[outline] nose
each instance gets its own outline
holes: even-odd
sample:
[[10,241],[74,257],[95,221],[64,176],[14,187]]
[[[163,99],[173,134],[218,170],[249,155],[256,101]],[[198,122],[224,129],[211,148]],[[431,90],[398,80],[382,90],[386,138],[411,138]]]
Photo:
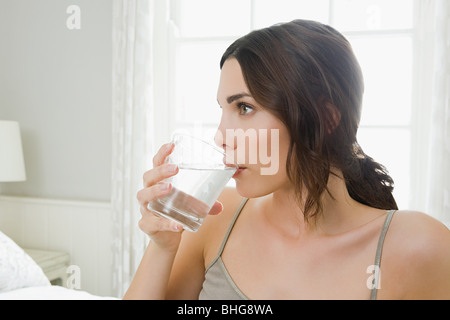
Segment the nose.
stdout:
[[[223,118],[223,116],[221,120],[221,121],[214,137],[214,141],[216,145],[223,149],[225,152],[232,151],[235,149],[236,145],[234,141],[234,136],[230,135],[227,135],[227,130],[232,130],[230,126],[226,124]],[[227,141],[228,138],[231,141]]]
[[[231,130],[229,128],[225,129],[226,127],[222,125],[222,121],[216,132],[214,139],[216,145],[223,149],[223,150],[225,154],[223,161],[225,165],[232,164],[237,164],[235,157],[236,149],[235,151],[236,145],[234,142],[234,137],[230,137],[226,135],[227,130]],[[231,141],[227,141],[228,138]]]
[[224,149],[224,151],[226,150],[225,135],[224,131],[221,128],[221,126],[219,126],[214,137],[214,141],[217,146]]

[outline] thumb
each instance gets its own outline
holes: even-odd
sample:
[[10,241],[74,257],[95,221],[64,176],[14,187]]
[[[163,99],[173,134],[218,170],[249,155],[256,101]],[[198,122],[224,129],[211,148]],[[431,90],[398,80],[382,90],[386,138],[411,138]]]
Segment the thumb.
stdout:
[[216,201],[212,207],[209,213],[211,215],[216,215],[220,214],[223,210],[223,204],[221,202],[217,201]]

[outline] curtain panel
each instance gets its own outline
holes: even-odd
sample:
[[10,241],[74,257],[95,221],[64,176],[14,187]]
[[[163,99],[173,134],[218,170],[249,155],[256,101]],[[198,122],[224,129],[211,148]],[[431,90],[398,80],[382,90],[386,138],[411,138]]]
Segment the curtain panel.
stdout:
[[147,127],[152,120],[152,29],[153,25],[152,20],[152,0],[114,0],[113,10],[113,120],[112,199],[113,221],[113,286],[114,294],[118,297],[122,297],[129,285],[141,259],[145,248],[147,239],[137,226],[140,216],[139,205],[136,196],[138,190],[142,188],[142,177],[144,172],[149,169],[147,160],[151,151],[151,143],[147,134]]
[[429,184],[427,200],[427,210],[430,214],[446,224],[450,227],[450,1],[446,0],[436,0],[435,5],[435,32],[434,47],[435,57],[432,102],[432,117],[430,141],[429,180]]

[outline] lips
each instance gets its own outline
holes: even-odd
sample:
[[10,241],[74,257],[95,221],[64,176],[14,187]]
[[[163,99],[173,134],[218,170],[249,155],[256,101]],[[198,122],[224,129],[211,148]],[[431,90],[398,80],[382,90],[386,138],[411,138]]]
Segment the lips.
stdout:
[[227,167],[235,167],[236,165],[236,164],[232,162],[232,159],[230,159],[231,161],[226,161],[228,160],[224,155],[222,162],[223,160],[223,164]]
[[[238,170],[236,170],[235,174],[231,177],[234,178],[240,174],[240,173],[246,169],[248,168],[238,165]],[[230,163],[225,160],[227,160],[225,156],[223,159],[224,166],[225,165],[227,167],[235,167],[236,165],[237,164]]]
[[239,168],[232,177],[232,178],[236,178],[238,176],[245,170],[247,169],[244,167],[239,167]]

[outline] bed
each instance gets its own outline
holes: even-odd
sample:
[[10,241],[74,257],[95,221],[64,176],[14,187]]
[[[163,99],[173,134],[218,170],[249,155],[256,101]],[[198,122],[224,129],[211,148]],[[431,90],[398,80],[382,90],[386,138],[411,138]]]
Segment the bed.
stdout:
[[0,300],[111,300],[116,298],[96,296],[84,291],[68,289],[60,286],[56,286],[52,285],[45,275],[43,271],[30,256],[11,239],[0,231]]

